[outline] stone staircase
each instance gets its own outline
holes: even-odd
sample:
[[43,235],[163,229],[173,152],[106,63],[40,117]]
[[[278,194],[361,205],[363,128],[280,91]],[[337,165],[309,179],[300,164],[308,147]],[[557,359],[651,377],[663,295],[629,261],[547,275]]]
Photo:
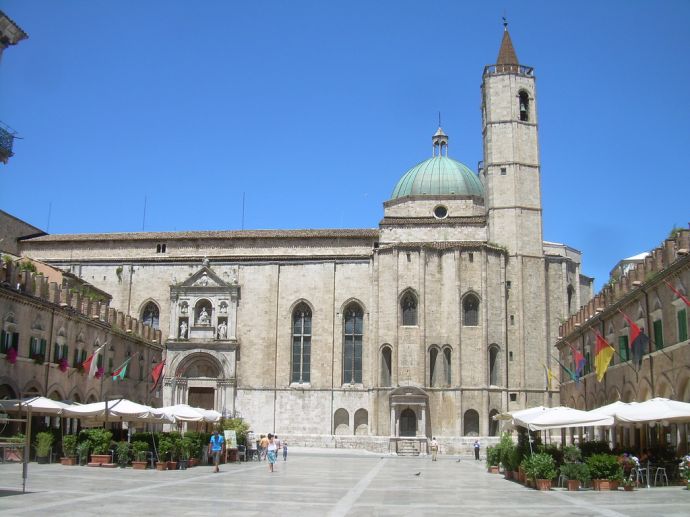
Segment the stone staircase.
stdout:
[[416,440],[399,440],[397,443],[397,454],[400,456],[420,456],[419,444]]

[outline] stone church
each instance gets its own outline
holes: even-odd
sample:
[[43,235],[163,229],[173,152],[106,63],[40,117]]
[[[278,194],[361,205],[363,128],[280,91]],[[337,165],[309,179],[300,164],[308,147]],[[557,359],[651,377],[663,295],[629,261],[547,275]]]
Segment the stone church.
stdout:
[[433,155],[392,180],[392,196],[383,202],[383,215],[378,228],[46,235],[21,241],[21,253],[69,271],[111,295],[113,306],[163,331],[166,351],[163,404],[187,403],[245,417],[256,433],[274,431],[295,444],[399,450],[403,443],[423,450],[427,439],[434,435],[450,453],[471,437],[496,435],[495,413],[540,404],[558,404],[558,391],[548,392],[544,366],[550,364],[559,324],[592,297],[592,279],[580,274],[581,254],[567,245],[543,241],[537,99],[534,69],[519,62],[506,27],[496,63],[483,68],[481,103],[484,160],[476,173],[448,155],[448,137],[440,127],[432,137]]

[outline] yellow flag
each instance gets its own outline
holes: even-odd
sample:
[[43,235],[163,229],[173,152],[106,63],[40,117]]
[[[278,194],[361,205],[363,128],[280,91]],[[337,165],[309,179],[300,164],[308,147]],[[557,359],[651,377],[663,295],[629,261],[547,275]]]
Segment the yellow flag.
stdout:
[[556,381],[556,383],[560,384],[558,381],[557,376],[553,373],[551,369],[546,367],[546,365],[542,363],[542,365],[546,373],[547,379],[547,384],[548,390],[552,390],[552,381]]
[[612,358],[614,354],[614,349],[601,335],[597,333],[596,336],[595,359],[595,369],[597,377],[597,381],[601,382],[604,377]]

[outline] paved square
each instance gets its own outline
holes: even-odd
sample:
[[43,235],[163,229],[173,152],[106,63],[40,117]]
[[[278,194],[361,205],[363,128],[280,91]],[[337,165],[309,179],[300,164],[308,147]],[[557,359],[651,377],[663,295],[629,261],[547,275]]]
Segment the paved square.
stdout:
[[435,463],[429,457],[403,458],[356,453],[301,451],[294,446],[287,462],[280,460],[275,473],[269,473],[266,462],[222,465],[220,474],[211,473],[211,467],[197,467],[183,471],[145,471],[29,464],[28,494],[7,496],[9,490],[21,490],[21,464],[0,464],[0,515],[99,515],[104,513],[122,515],[264,515],[343,516],[459,515],[564,516],[602,515],[607,516],[687,516],[690,512],[690,492],[678,486],[637,490],[633,492],[600,492],[586,491],[571,493],[564,491],[538,492],[486,472],[483,463],[464,458],[459,463],[456,457],[442,457]]

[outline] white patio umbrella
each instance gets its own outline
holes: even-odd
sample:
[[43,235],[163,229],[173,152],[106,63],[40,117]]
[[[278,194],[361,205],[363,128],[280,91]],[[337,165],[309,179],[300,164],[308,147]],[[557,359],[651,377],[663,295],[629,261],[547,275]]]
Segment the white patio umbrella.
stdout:
[[[21,410],[26,412],[27,406],[31,406],[32,414],[37,415],[45,415],[58,416],[63,409],[70,407],[70,405],[41,396],[37,396],[21,400]],[[4,411],[11,412],[16,412],[20,411],[20,400],[16,399],[14,400],[4,400],[0,401],[0,405]]]
[[518,419],[524,416],[526,417],[542,413],[549,408],[542,406],[536,406],[538,407],[529,408],[518,410],[510,411],[498,414],[493,416],[493,420],[502,421]]
[[543,412],[527,416],[522,416],[517,423],[533,431],[577,427],[600,426],[611,426],[614,422],[614,418],[610,416],[600,415],[593,415],[589,412],[561,406],[560,407],[550,408]]
[[620,401],[616,401],[616,402],[590,410],[589,412],[593,415],[614,416],[616,412],[624,409],[633,405],[637,404],[637,402],[627,403]]
[[631,404],[627,407],[622,407],[614,413],[615,418],[617,422],[634,423],[649,423],[653,422],[672,423],[690,423],[690,403],[681,402],[663,398],[654,398],[641,403]]
[[205,421],[204,416],[202,412],[186,404],[176,404],[178,405],[167,406],[152,409],[153,414],[164,415],[172,419],[173,422],[198,422]]
[[107,416],[106,413],[106,402],[98,402],[77,406],[67,406],[62,412],[62,416],[105,421],[106,419],[110,421],[139,422],[164,423],[172,422],[172,419],[164,415],[154,413],[151,407],[143,405],[124,399],[115,399],[107,402]]

